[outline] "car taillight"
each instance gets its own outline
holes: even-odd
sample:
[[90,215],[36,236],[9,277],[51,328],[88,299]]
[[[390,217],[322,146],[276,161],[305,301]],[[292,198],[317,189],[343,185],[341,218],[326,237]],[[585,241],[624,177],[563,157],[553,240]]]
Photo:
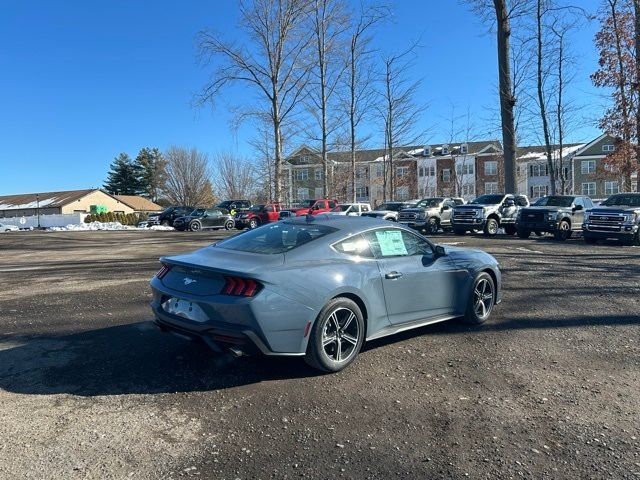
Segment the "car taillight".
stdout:
[[158,272],[157,271],[156,277],[160,279],[163,279],[171,269],[172,267],[168,265],[164,265],[164,263]]
[[237,277],[225,276],[225,284],[221,292],[222,294],[227,295],[250,297],[254,296],[260,289],[261,285],[257,282],[255,280]]

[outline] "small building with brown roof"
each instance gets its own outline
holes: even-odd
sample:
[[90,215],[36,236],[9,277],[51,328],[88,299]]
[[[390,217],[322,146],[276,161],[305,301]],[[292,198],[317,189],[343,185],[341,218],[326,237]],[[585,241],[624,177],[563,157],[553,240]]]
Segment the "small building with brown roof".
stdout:
[[161,206],[145,198],[140,196],[130,195],[114,195],[114,197],[124,204],[127,205],[134,210],[135,213],[145,213],[160,212],[165,209]]
[[99,189],[78,190],[51,192],[43,192],[0,196],[0,218],[39,215],[79,213],[90,213],[92,206],[98,206],[105,207],[107,212],[120,213],[134,213],[134,209],[127,203]]

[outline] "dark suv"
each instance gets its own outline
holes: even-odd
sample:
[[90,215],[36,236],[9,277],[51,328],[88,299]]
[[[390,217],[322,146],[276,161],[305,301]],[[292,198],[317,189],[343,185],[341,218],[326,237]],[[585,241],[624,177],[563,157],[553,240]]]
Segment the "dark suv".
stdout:
[[252,207],[252,203],[248,200],[226,200],[215,206],[221,210],[225,210],[232,215],[234,215],[239,211],[247,210]]
[[173,206],[167,208],[158,214],[153,214],[148,217],[147,224],[149,226],[155,225],[172,226],[175,219],[179,217],[187,215],[195,209],[193,207],[185,206]]
[[451,216],[454,208],[458,205],[462,205],[466,202],[461,198],[437,197],[422,199],[412,207],[401,210],[398,215],[398,222],[406,225],[416,230],[430,234],[436,234],[440,228],[449,230],[451,227]]
[[519,209],[530,206],[528,199],[525,195],[503,194],[485,194],[478,197],[468,204],[455,207],[452,216],[452,225],[455,235],[463,235],[468,231],[482,230],[486,236],[495,236],[498,232],[499,228],[503,228],[506,234],[511,235],[516,234],[516,217]]
[[399,211],[406,208],[412,207],[415,203],[405,202],[397,202],[387,202],[382,204],[374,210],[368,212],[364,212],[361,216],[365,217],[369,217],[376,218],[393,221],[397,221],[398,219]]
[[207,209],[201,208],[192,210],[189,215],[178,218],[174,220],[173,225],[176,230],[183,231],[187,230],[192,231],[198,231],[204,229],[209,229],[224,228],[228,230],[232,229],[235,225],[233,217],[225,211],[218,208],[211,208]]
[[521,238],[528,238],[532,231],[538,234],[545,232],[553,234],[557,240],[565,240],[571,237],[572,233],[581,231],[585,210],[593,207],[592,200],[586,196],[575,196],[553,195],[543,197],[536,201],[532,206],[521,209],[518,213],[516,220],[517,235]]
[[626,193],[613,195],[599,205],[586,211],[583,227],[584,241],[590,244],[596,243],[598,239],[605,239],[612,238],[624,241],[632,245],[640,246],[640,193]]

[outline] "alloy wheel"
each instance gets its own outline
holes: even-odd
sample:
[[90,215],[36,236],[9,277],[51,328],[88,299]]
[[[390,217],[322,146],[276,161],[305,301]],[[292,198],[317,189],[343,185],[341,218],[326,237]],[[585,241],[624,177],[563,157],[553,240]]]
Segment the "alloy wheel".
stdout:
[[195,221],[197,222],[192,222],[190,226],[190,230],[193,231],[199,231],[201,226],[199,222]]
[[431,218],[428,222],[427,229],[428,233],[432,234],[436,234],[437,233],[439,228],[438,223],[438,222],[435,218]]
[[481,278],[477,283],[474,290],[474,310],[477,316],[481,319],[487,318],[490,314],[494,304],[494,288],[491,282],[486,278]]
[[557,238],[561,240],[565,240],[569,238],[570,236],[570,228],[571,228],[568,222],[566,221],[561,221],[559,225],[558,226]]
[[354,354],[358,345],[359,337],[361,333],[358,321],[354,312],[347,308],[339,307],[332,312],[327,318],[326,322],[322,330],[322,346],[324,354],[333,362],[344,362],[350,359]]

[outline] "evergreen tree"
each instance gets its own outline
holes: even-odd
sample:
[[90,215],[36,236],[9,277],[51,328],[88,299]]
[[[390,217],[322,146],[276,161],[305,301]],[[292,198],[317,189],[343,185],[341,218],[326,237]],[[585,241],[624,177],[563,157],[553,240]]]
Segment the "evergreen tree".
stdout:
[[114,159],[111,165],[107,180],[104,185],[105,190],[110,194],[119,195],[138,195],[140,192],[140,170],[126,153],[122,153]]
[[136,158],[134,164],[138,170],[139,174],[140,188],[140,194],[155,202],[157,201],[161,191],[166,183],[166,167],[167,163],[162,154],[157,148],[150,149],[145,147],[141,149]]

